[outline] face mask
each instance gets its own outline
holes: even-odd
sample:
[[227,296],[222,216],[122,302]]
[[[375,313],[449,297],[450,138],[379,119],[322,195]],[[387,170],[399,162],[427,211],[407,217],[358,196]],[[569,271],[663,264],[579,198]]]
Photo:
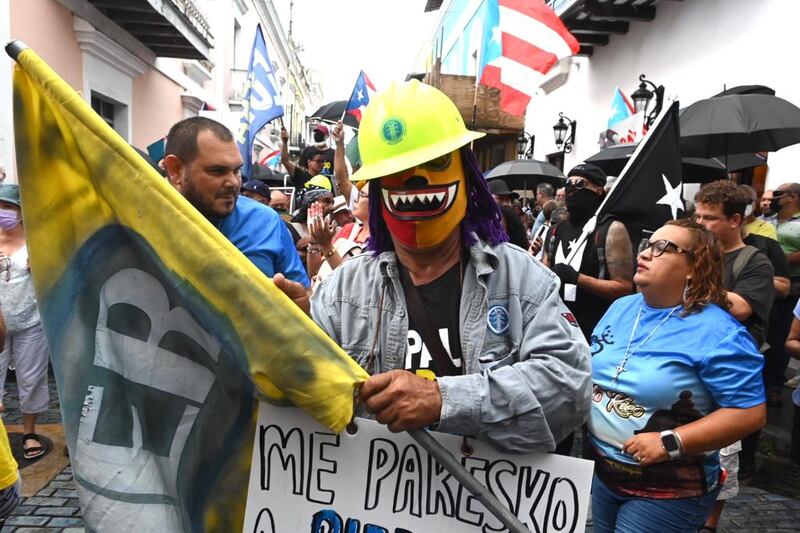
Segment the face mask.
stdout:
[[744,214],[745,218],[747,218],[751,216],[753,212],[754,208],[755,207],[751,204],[747,206],[746,206]]
[[382,179],[381,184],[382,214],[392,237],[408,248],[422,249],[435,246],[443,242],[461,222],[466,215],[467,203],[467,185],[460,153],[457,149],[430,162]]
[[21,221],[20,214],[17,210],[11,209],[0,209],[0,229],[9,230],[15,228]]
[[314,141],[317,143],[323,143],[325,140],[325,134],[324,134],[320,132],[314,132],[313,135]]
[[769,210],[770,210],[772,214],[779,212],[781,208],[780,199],[780,197],[776,198],[774,198],[770,201],[770,205]]
[[596,193],[586,188],[582,188],[568,193],[565,199],[570,220],[579,226],[583,225],[596,211],[602,201],[602,197]]

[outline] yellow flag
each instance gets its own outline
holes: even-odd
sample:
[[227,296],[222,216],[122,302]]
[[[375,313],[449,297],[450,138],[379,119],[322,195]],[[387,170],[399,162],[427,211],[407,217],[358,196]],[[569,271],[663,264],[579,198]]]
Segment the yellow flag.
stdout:
[[64,424],[87,526],[95,530],[234,530],[241,524],[258,398],[292,402],[335,431],[341,431],[352,416],[354,390],[368,375],[330,339],[125,142],[29,48],[18,54],[14,77],[15,134],[24,223],[33,277],[59,388]]

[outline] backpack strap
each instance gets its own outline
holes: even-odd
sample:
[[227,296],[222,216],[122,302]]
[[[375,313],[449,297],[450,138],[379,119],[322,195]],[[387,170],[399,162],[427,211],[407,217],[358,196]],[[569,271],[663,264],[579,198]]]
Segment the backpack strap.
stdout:
[[749,245],[745,245],[734,261],[731,272],[731,278],[729,281],[729,286],[735,285],[737,280],[745,266],[749,263],[750,259],[759,251],[756,247]]
[[597,252],[598,264],[598,279],[607,279],[607,272],[606,268],[607,264],[605,250],[605,245],[607,236],[610,226],[615,220],[613,217],[607,217],[599,223],[594,233],[594,246]]

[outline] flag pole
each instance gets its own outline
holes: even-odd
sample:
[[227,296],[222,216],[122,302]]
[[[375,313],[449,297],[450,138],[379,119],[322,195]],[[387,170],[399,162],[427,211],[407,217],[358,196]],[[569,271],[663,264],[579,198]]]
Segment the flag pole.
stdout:
[[675,100],[673,99],[670,105],[664,107],[652,125],[649,127],[644,139],[638,145],[635,151],[630,157],[624,167],[619,176],[612,185],[610,190],[603,196],[603,200],[593,216],[586,222],[576,243],[566,258],[566,263],[570,264],[590,234],[594,232],[599,214],[602,210],[605,204],[622,181],[629,169],[633,164],[640,153],[646,145],[651,132],[656,130],[658,126],[664,118],[671,110]]
[[408,430],[409,435],[419,444],[464,487],[497,518],[507,528],[510,533],[530,533],[529,529],[483,485],[457,460],[455,456],[446,449],[425,430]]

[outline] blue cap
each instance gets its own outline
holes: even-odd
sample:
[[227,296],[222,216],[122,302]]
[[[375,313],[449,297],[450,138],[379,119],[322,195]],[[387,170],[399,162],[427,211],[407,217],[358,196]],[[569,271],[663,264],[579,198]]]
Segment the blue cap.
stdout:
[[269,186],[263,182],[253,179],[242,184],[241,190],[254,192],[263,196],[269,200],[271,194]]
[[8,202],[16,205],[21,206],[20,198],[19,193],[19,189],[18,185],[14,184],[0,184],[0,200]]

